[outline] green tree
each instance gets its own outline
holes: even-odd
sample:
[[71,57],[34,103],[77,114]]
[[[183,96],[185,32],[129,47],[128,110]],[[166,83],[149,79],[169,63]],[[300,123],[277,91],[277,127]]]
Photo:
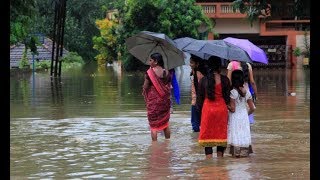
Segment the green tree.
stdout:
[[37,12],[35,7],[36,1],[34,0],[26,0],[22,1],[16,0],[12,0],[10,4],[10,45],[17,44],[18,42],[22,42],[25,46],[24,53],[23,59],[22,57],[23,64],[28,64],[27,53],[28,48],[30,48],[30,50],[33,54],[37,54],[37,50],[36,45],[37,41],[35,37],[32,35],[32,28]]
[[[64,32],[64,47],[70,51],[76,52],[87,62],[94,59],[98,52],[97,50],[93,49],[92,37],[99,35],[99,31],[95,24],[95,20],[103,18],[105,15],[105,8],[113,8],[113,0],[93,0],[89,1],[85,0],[67,0],[66,11],[66,16]],[[55,0],[37,0],[36,7],[38,13],[39,13],[36,17],[37,24],[33,28],[49,37],[52,38],[53,32],[54,16]]]
[[268,17],[270,13],[270,1],[264,0],[235,0],[233,3],[233,10],[239,9],[242,14],[247,14],[247,18],[250,23],[251,26],[253,26],[253,22],[257,20],[258,20],[259,16],[261,16]]
[[36,4],[37,16],[36,14],[34,21],[36,22],[32,27],[34,32],[45,34],[48,37],[52,37],[53,26],[54,22],[54,15],[55,11],[54,10],[55,6],[54,2],[56,1],[54,0],[36,0]]
[[213,26],[209,18],[208,18],[203,14],[201,6],[195,5],[195,1],[185,0],[171,0],[166,3],[162,4],[161,11],[162,12],[158,18],[160,23],[159,31],[164,32],[170,37],[175,38],[186,37],[186,36],[195,38],[200,39],[199,27],[204,24],[208,29],[212,30]]
[[93,38],[94,46],[93,48],[99,51],[99,54],[95,57],[98,62],[98,65],[102,66],[103,65],[108,62],[108,63],[112,63],[117,57],[117,48],[116,50],[117,44],[116,33],[115,31],[117,27],[118,23],[115,21],[110,20],[106,18],[101,20],[97,20],[96,23],[100,31],[100,36],[94,36]]
[[98,52],[92,48],[93,46],[92,37],[98,35],[99,31],[95,24],[95,20],[103,17],[106,14],[102,11],[101,6],[103,5],[103,1],[99,0],[93,0],[89,1],[85,0],[67,0],[67,13],[65,35],[65,44],[67,49],[71,51],[75,51],[79,53],[86,61],[91,61]]
[[36,14],[35,4],[35,0],[23,0],[25,1],[17,0],[11,0],[10,3],[10,45],[12,45],[25,40],[25,39],[31,31],[31,27],[32,27],[34,21],[33,20]]
[[117,29],[119,49],[117,50],[121,52],[124,68],[127,70],[136,70],[143,65],[129,54],[125,46],[125,39],[143,30],[157,32],[161,32],[166,34],[173,39],[186,36],[195,38],[199,38],[200,36],[198,29],[200,25],[204,25],[208,27],[208,31],[212,31],[213,26],[211,21],[203,13],[200,6],[196,5],[194,0],[128,0],[124,6],[119,9],[119,18],[121,23]]
[[[233,1],[233,7],[234,11],[238,8],[242,14],[247,14],[247,18],[251,25],[252,26],[254,21],[258,20],[259,17],[265,17],[261,20],[266,20],[269,18],[275,19],[274,18],[280,16],[281,18],[281,14],[277,14],[278,13],[285,13],[290,12],[293,14],[285,14],[286,16],[290,16],[296,19],[300,19],[302,17],[306,17],[310,16],[310,1],[308,0],[294,0],[294,5],[292,11],[288,10],[288,2],[284,1],[272,0],[237,0]],[[280,12],[275,12],[277,11],[282,11]]]

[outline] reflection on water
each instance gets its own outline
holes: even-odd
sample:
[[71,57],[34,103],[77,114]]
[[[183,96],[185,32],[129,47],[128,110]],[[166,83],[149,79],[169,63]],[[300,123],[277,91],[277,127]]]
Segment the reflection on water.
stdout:
[[145,179],[154,179],[160,177],[169,177],[172,173],[170,169],[171,165],[170,166],[170,161],[172,157],[172,150],[168,148],[170,141],[168,140],[163,141],[165,142],[152,142],[150,148],[149,147],[150,154],[148,167],[148,170],[145,176]]
[[[198,175],[199,179],[216,179],[223,180],[230,179],[230,177],[238,178],[237,177],[244,179],[248,179],[248,177],[242,175],[238,176],[239,174],[240,173],[236,173],[234,174],[231,169],[228,172],[226,161],[220,161],[220,159],[215,159],[212,161],[204,161],[200,167],[196,170],[196,172],[199,176]],[[230,174],[231,176],[228,175]]]
[[170,123],[172,135],[170,140],[164,140],[163,134],[160,134],[159,141],[152,143],[141,90],[143,79],[143,73],[117,73],[110,67],[102,70],[92,71],[75,70],[64,73],[61,78],[50,78],[47,73],[36,73],[34,77],[29,75],[11,77],[10,82],[10,174],[12,179],[19,178],[42,178],[65,179],[73,178],[153,179],[157,177],[161,179],[223,179],[301,179],[310,177],[309,149],[310,145],[309,127],[310,119],[310,77],[309,70],[299,69],[294,70],[274,69],[263,70],[255,69],[255,77],[258,88],[258,101],[257,108],[254,114],[256,123],[251,126],[254,153],[248,158],[235,159],[226,154],[225,158],[206,160],[203,148],[198,146],[197,141],[198,133],[192,133],[190,121],[190,69],[187,65],[176,69],[177,77],[181,91],[181,105],[174,104],[174,112],[171,116]]

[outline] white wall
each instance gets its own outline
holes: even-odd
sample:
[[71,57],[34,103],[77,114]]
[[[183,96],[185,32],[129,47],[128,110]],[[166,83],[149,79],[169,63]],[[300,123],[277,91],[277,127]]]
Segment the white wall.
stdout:
[[246,19],[242,19],[241,18],[237,19],[216,19],[216,27],[215,25],[214,30],[216,33],[223,34],[251,34],[249,33],[255,34],[260,33],[260,31],[259,22],[257,21],[253,22],[253,26],[251,27],[250,23]]
[[[302,49],[300,50],[304,50],[305,49],[304,44],[304,37],[305,39],[304,35],[297,35],[296,38],[296,46],[300,48]],[[307,35],[307,39],[309,43],[310,46],[310,35]]]

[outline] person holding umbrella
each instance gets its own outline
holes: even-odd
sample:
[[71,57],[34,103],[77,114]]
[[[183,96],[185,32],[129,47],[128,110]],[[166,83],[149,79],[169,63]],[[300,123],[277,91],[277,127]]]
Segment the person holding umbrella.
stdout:
[[151,137],[153,141],[157,141],[157,134],[159,131],[163,131],[166,139],[170,139],[169,118],[170,120],[171,92],[173,87],[175,97],[178,103],[180,103],[180,94],[175,87],[178,87],[174,77],[174,68],[185,64],[184,57],[185,55],[183,51],[177,47],[176,43],[164,33],[147,31],[142,31],[132,36],[131,36],[126,39],[126,45],[129,52],[131,54],[136,58],[150,67],[146,72],[143,87],[143,94],[147,110],[147,115],[151,131]]
[[172,76],[170,72],[164,68],[164,62],[161,53],[152,53],[149,60],[150,67],[147,71],[145,75],[142,94],[143,94],[146,105],[147,111],[147,115],[150,127],[152,141],[157,141],[157,135],[159,131],[163,131],[166,139],[170,139],[169,118],[170,120],[171,92],[172,84],[171,86]]
[[202,112],[197,111],[196,108],[196,101],[198,89],[198,84],[201,79],[206,75],[207,70],[205,65],[205,61],[207,61],[200,58],[192,54],[191,53],[190,59],[190,63],[191,71],[190,75],[191,85],[191,122],[192,128],[194,132],[198,132],[200,131],[201,113]]
[[208,66],[209,70],[207,75],[200,80],[199,85],[199,93],[197,99],[197,104],[198,108],[201,112],[201,125],[198,142],[201,146],[205,147],[205,154],[208,159],[212,157],[213,151],[213,147],[217,146],[217,157],[223,157],[224,152],[227,146],[227,135],[228,113],[228,106],[230,102],[230,92],[231,88],[229,79],[224,75],[221,74],[221,59],[215,56],[211,56],[208,61]]

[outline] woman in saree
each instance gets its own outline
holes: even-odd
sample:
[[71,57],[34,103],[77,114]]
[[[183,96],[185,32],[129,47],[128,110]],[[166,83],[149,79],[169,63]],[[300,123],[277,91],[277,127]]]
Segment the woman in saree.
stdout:
[[150,127],[152,141],[157,141],[157,133],[163,131],[166,139],[170,139],[169,118],[170,120],[171,92],[171,75],[168,70],[164,69],[164,62],[161,53],[153,53],[150,57],[149,63],[150,67],[145,74],[145,78],[143,86],[143,94],[146,105],[147,111],[147,115]]

